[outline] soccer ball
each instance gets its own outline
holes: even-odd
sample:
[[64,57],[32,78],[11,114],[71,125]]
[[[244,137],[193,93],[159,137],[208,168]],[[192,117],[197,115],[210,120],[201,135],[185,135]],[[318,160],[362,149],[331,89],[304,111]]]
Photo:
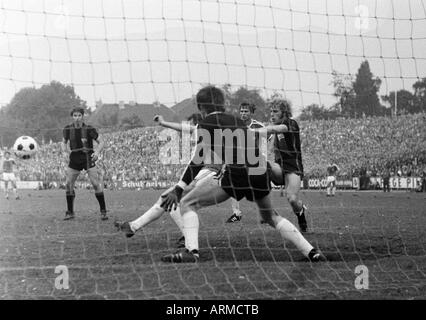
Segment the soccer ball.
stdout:
[[32,137],[28,136],[20,136],[15,142],[13,148],[15,155],[23,159],[28,159],[32,157],[36,152],[38,149],[38,145],[36,141]]

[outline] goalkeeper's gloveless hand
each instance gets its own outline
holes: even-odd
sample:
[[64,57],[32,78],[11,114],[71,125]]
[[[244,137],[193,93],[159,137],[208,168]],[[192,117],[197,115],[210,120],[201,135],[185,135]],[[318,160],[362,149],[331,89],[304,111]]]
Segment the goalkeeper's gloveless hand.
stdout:
[[93,162],[94,160],[94,162],[98,160],[99,158],[99,154],[97,152],[93,152],[95,153],[92,153],[91,158]]
[[167,193],[162,194],[161,197],[162,199],[161,206],[165,211],[169,211],[174,210],[176,209],[182,197],[183,189],[179,186],[175,186],[172,190]]

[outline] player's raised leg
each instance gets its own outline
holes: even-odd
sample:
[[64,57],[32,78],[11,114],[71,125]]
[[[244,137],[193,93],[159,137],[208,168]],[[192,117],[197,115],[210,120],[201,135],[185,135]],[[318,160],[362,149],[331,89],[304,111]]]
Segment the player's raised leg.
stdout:
[[101,217],[102,220],[107,220],[108,218],[106,208],[105,199],[103,189],[103,184],[100,177],[99,173],[96,167],[92,167],[87,170],[89,179],[95,191],[95,195],[100,207]]
[[67,169],[66,178],[66,193],[67,209],[66,214],[64,220],[69,220],[75,218],[74,209],[75,189],[74,191],[75,182],[78,177],[80,173],[80,171],[68,167]]
[[[127,236],[125,237],[132,237],[135,233],[141,229],[159,218],[164,214],[165,210],[161,206],[161,196],[155,204],[146,211],[140,216],[136,219],[132,221],[122,222],[116,221],[115,226]],[[167,190],[167,192],[173,189],[173,187]]]
[[[161,207],[161,196],[156,202],[156,203],[140,216],[136,219],[132,221],[126,221],[122,222],[118,221],[115,221],[114,224],[116,228],[124,233],[126,237],[132,237],[137,232],[146,226],[160,218],[166,211]],[[171,211],[170,215],[175,222],[181,232],[183,236],[178,241],[178,243],[184,241],[184,231],[182,218],[180,212],[180,208],[178,207]],[[171,191],[174,187],[171,187],[163,193],[163,194]]]
[[[122,231],[127,237],[131,237],[138,231],[149,224],[153,222],[162,216],[166,212],[161,206],[162,200],[162,196],[174,190],[174,186],[164,191],[155,204],[138,218],[132,221],[122,222],[116,221],[114,224],[118,230]],[[169,212],[171,217],[174,221],[183,235],[178,239],[177,244],[179,248],[185,247],[184,243],[185,241],[185,233],[182,215],[181,214],[180,206],[178,206]],[[216,171],[209,169],[202,169],[198,174],[192,183],[185,187],[183,195],[187,194],[197,186],[202,179],[208,176],[215,176]]]

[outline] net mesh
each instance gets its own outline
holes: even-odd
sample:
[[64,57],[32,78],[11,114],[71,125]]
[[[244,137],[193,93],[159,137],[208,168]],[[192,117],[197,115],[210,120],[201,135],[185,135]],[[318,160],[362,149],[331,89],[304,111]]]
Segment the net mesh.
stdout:
[[[426,5],[423,0],[397,1],[154,1],[34,1],[2,1],[0,15],[0,104],[8,104],[23,87],[39,87],[54,80],[72,85],[76,94],[99,114],[112,105],[123,112],[133,108],[151,108],[144,128],[117,131],[112,123],[97,118],[96,126],[108,144],[99,163],[104,179],[115,189],[106,192],[108,208],[113,218],[133,220],[157,201],[160,191],[146,189],[163,188],[174,184],[182,172],[183,164],[163,164],[158,161],[163,146],[170,142],[157,128],[150,127],[153,115],[194,95],[206,83],[236,88],[257,89],[265,100],[282,91],[293,104],[296,114],[308,104],[333,105],[336,100],[331,82],[333,70],[352,78],[362,62],[368,60],[375,75],[382,80],[380,95],[403,88],[408,90],[423,77],[426,66]],[[51,190],[42,192],[22,191],[23,201],[0,201],[0,298],[27,298],[211,299],[262,298],[425,298],[425,266],[424,195],[403,192],[389,194],[345,192],[330,200],[321,193],[302,192],[301,198],[308,206],[309,241],[324,252],[329,261],[320,265],[308,264],[292,244],[284,243],[278,233],[260,223],[256,210],[247,202],[240,203],[244,218],[237,224],[224,224],[231,212],[228,202],[205,209],[200,214],[200,240],[201,262],[195,265],[168,265],[160,262],[160,257],[174,249],[179,232],[167,214],[128,241],[115,231],[111,223],[99,222],[94,195],[77,190],[77,220],[64,223],[57,209],[64,207],[63,191]],[[422,161],[425,149],[424,115],[400,117],[396,123],[386,118],[340,122],[301,123],[305,167],[310,171],[324,172],[332,154],[338,153],[337,163],[349,173],[348,154],[384,161],[383,156],[370,152],[383,142],[390,154],[405,153],[396,147],[408,141],[406,151]],[[60,145],[43,143],[36,158],[20,164],[20,179],[53,182],[57,188],[64,183],[66,166],[57,159],[61,157]],[[53,121],[48,125],[37,118],[28,118],[27,123],[40,121],[40,126],[1,124],[2,128],[15,128],[20,133],[42,138],[46,132],[61,133],[64,126]],[[388,130],[375,135],[374,141],[358,141],[354,149],[350,143],[354,127],[379,128],[385,120]],[[287,199],[272,191],[272,201],[282,215],[297,224]],[[55,287],[56,269],[60,264],[69,267],[70,288],[62,290]],[[367,274],[356,271],[359,266],[367,267],[369,289],[361,288],[358,276]],[[403,135],[391,130],[393,125],[410,129]],[[34,107],[46,116],[42,102],[34,100]],[[77,186],[84,189],[89,183],[83,175]],[[347,145],[348,153],[335,150],[338,145]],[[327,139],[332,141],[332,147],[322,144]],[[167,149],[164,158],[174,156]],[[128,187],[144,191],[128,191]]]

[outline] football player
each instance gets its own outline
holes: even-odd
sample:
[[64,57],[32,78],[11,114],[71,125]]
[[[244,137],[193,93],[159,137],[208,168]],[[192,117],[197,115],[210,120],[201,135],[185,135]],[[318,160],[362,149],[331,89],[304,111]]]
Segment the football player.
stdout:
[[335,196],[336,186],[336,175],[339,170],[339,168],[336,164],[332,163],[327,168],[327,197]]
[[[249,129],[255,129],[260,128],[265,126],[253,118],[256,107],[254,104],[246,102],[242,102],[239,107],[239,114],[242,121],[246,124]],[[233,213],[226,222],[231,223],[240,221],[242,217],[242,214],[240,209],[239,202],[233,198],[231,198]],[[266,143],[266,141],[263,142]]]
[[7,200],[9,199],[9,195],[8,186],[9,182],[10,182],[12,186],[15,199],[18,200],[20,199],[17,188],[15,172],[16,170],[16,164],[15,160],[11,158],[11,155],[9,151],[5,151],[4,154],[4,159],[2,159],[0,169],[2,174],[2,178],[4,182],[5,190],[5,196]]
[[[124,221],[126,222],[115,221],[114,224],[118,230],[123,232],[126,237],[132,237],[135,233],[162,216],[166,211],[161,206],[162,199],[160,197],[153,206],[136,219],[132,221]],[[161,115],[156,115],[153,120],[163,127],[172,129],[181,132],[186,131],[191,135],[191,140],[196,140],[195,135],[195,131],[199,121],[201,120],[201,114],[194,113],[187,119],[188,123],[166,122]],[[177,244],[178,248],[184,247],[185,239],[182,219],[179,206],[168,212],[182,233],[182,237],[178,239]],[[200,172],[194,180],[192,184],[188,185],[185,189],[186,193],[193,189],[199,179],[200,180],[204,176],[216,174],[221,168],[221,166],[215,165],[210,165]]]
[[285,192],[288,200],[298,220],[299,227],[301,232],[307,232],[307,223],[305,215],[307,208],[299,198],[299,194],[303,172],[302,156],[300,138],[300,130],[297,122],[292,118],[291,107],[288,101],[284,99],[275,99],[268,103],[270,107],[271,124],[255,131],[265,131],[269,134],[272,134],[271,141],[274,147],[275,161],[268,161],[270,168],[271,181],[276,185],[285,185]]
[[[70,114],[73,120],[71,124],[67,125],[63,130],[63,137],[62,152],[67,155],[69,147],[69,160],[66,175],[66,193],[67,209],[64,220],[74,219],[75,215],[73,206],[75,197],[74,185],[76,180],[80,174],[82,170],[86,171],[94,189],[96,198],[99,204],[101,220],[108,220],[103,189],[103,184],[99,175],[96,165],[99,155],[103,148],[104,144],[95,128],[85,123],[83,118],[85,112],[82,107],[74,107]],[[94,148],[93,141],[98,144],[96,149]]]
[[[191,262],[197,262],[199,258],[199,247],[198,242],[199,220],[195,210],[220,203],[232,197],[238,200],[245,198],[256,203],[262,219],[278,231],[282,238],[291,242],[307,257],[314,262],[321,261],[325,259],[303,236],[288,220],[282,217],[273,209],[269,195],[271,188],[266,167],[261,171],[261,158],[257,164],[251,164],[247,156],[249,152],[246,141],[239,142],[232,139],[232,143],[224,144],[222,139],[214,139],[217,134],[229,132],[245,139],[249,137],[247,125],[240,119],[230,114],[225,113],[225,96],[221,90],[213,86],[207,86],[200,90],[196,95],[197,106],[203,116],[203,120],[199,125],[197,129],[198,142],[197,151],[191,161],[187,166],[181,179],[173,189],[163,193],[161,206],[168,211],[177,207],[180,201],[181,211],[185,233],[185,248],[174,253],[163,256],[161,261],[174,263]],[[204,162],[210,162],[206,155],[210,155],[221,160],[223,165],[221,172],[216,176],[209,175],[200,179],[192,191],[182,197],[185,187],[190,184],[204,166]],[[232,151],[232,156],[230,160],[228,151]],[[241,164],[241,159],[245,160]]]

